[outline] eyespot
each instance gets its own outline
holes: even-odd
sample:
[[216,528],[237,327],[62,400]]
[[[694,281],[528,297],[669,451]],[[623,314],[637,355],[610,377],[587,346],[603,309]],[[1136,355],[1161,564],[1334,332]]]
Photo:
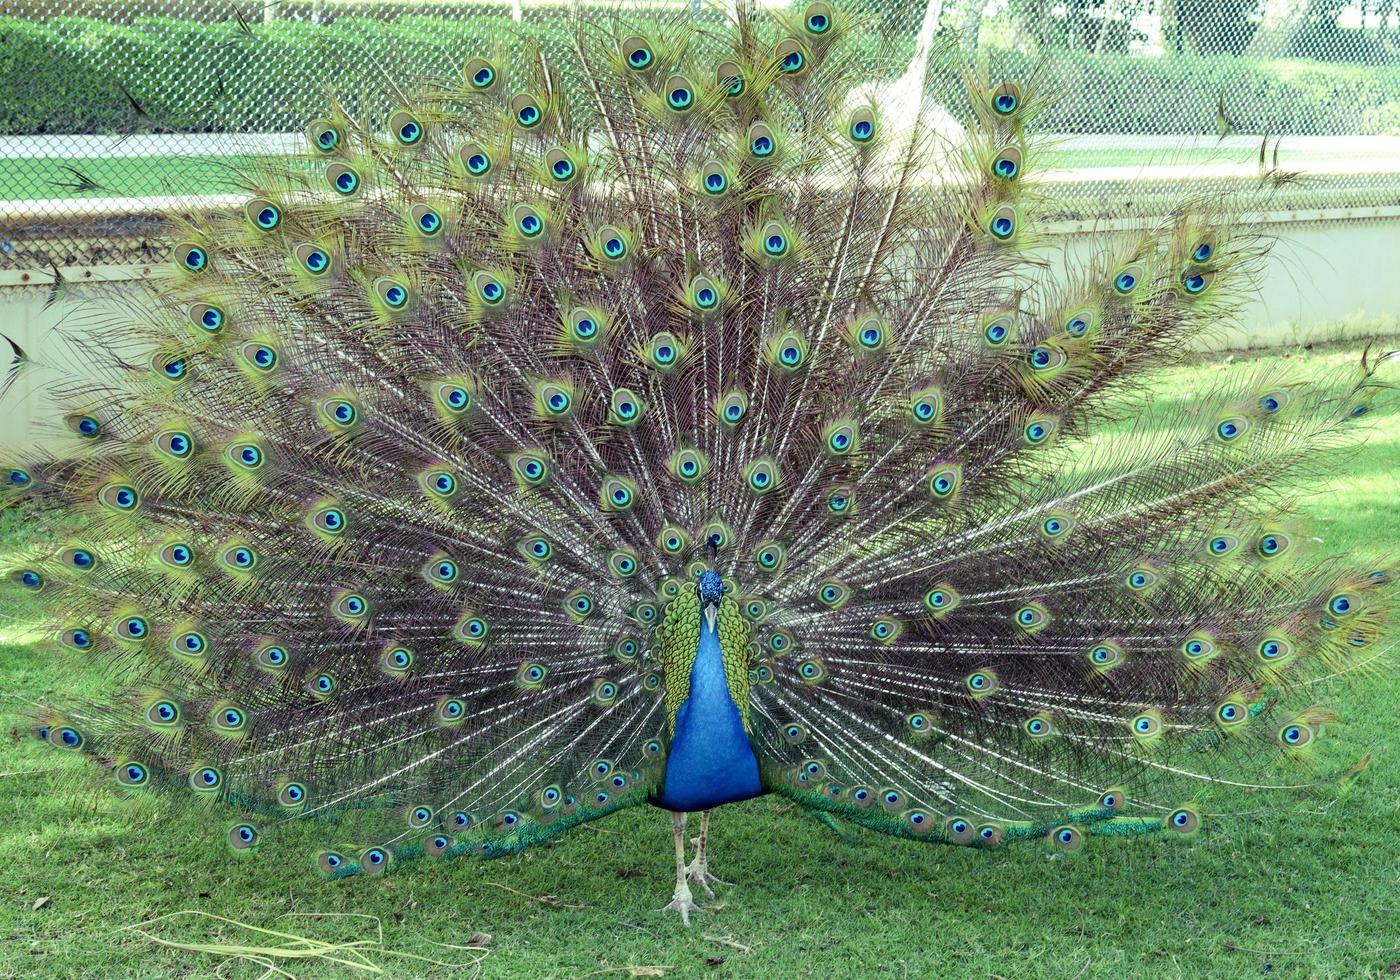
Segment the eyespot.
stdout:
[[1215,432],[1218,440],[1228,444],[1236,441],[1250,429],[1250,421],[1242,416],[1237,416],[1222,420],[1217,424]]
[[1199,241],[1191,251],[1190,258],[1192,262],[1201,263],[1210,261],[1214,254],[1216,247],[1214,235],[1206,235]]
[[941,619],[956,608],[960,604],[961,597],[954,588],[946,583],[940,583],[925,593],[923,600],[924,605],[933,615],[935,619]]
[[1246,723],[1249,719],[1249,707],[1241,701],[1233,700],[1228,700],[1217,707],[1215,714],[1216,721],[1222,727],[1227,729],[1236,728]]
[[1155,570],[1148,566],[1139,566],[1131,571],[1125,578],[1125,583],[1131,591],[1141,593],[1148,592],[1158,585],[1160,580],[1159,576]]
[[1016,207],[1006,204],[993,211],[987,221],[986,230],[996,239],[1000,241],[1010,241],[1014,236],[1018,227]]
[[1240,540],[1237,536],[1229,534],[1218,534],[1208,538],[1206,544],[1206,553],[1213,557],[1222,557],[1233,553],[1239,546]]
[[972,824],[964,818],[958,817],[952,817],[945,822],[944,827],[945,836],[952,842],[960,844],[971,844],[976,838],[976,831]]
[[543,113],[540,104],[532,95],[522,93],[513,97],[510,102],[510,109],[513,119],[521,128],[530,129],[538,125],[543,119]]
[[1093,310],[1085,308],[1069,314],[1064,323],[1064,330],[1067,335],[1076,338],[1084,337],[1093,329],[1097,321],[1097,315]]
[[223,786],[224,778],[222,771],[212,766],[204,766],[193,769],[188,778],[188,784],[196,792],[202,794],[213,794],[219,792]]
[[641,685],[643,690],[654,695],[662,690],[662,679],[659,673],[655,671],[652,671],[643,676]]
[[488,174],[492,166],[492,160],[488,151],[478,143],[468,143],[459,148],[457,156],[467,175],[473,178],[482,178]]
[[93,552],[85,548],[67,548],[60,554],[60,562],[78,571],[88,571],[96,565],[97,557]]
[[744,600],[741,611],[745,618],[752,622],[762,624],[769,614],[769,604],[765,599],[755,596],[750,596]]
[[279,357],[275,348],[264,342],[255,340],[244,343],[240,348],[240,357],[248,367],[260,374],[270,374],[278,365]]
[[313,276],[322,276],[329,272],[333,266],[331,255],[327,250],[314,243],[303,242],[297,245],[294,250],[294,255],[301,269]]
[[1146,273],[1140,264],[1131,264],[1119,270],[1113,278],[1113,287],[1118,296],[1127,296],[1132,294],[1143,280]]
[[420,203],[413,205],[409,211],[410,222],[419,234],[429,238],[436,237],[442,233],[445,224],[441,213],[426,204]]
[[776,132],[765,123],[755,122],[748,127],[746,134],[746,143],[748,151],[751,156],[760,160],[772,157],[776,152],[778,144]]
[[991,105],[993,110],[998,116],[1007,117],[1014,115],[1021,106],[1022,100],[1020,87],[1013,81],[1003,81],[991,94]]
[[31,569],[14,570],[8,574],[9,579],[32,593],[42,591],[46,583],[41,573]]
[[746,87],[746,83],[740,66],[732,61],[723,61],[716,67],[716,82],[719,88],[724,91],[726,98],[732,99],[742,95]]
[[881,616],[874,621],[869,632],[871,638],[885,645],[893,643],[903,631],[903,624],[888,616]]
[[58,638],[60,643],[74,650],[83,651],[91,649],[95,644],[95,639],[88,629],[80,627],[73,627],[61,631]]
[[1263,638],[1254,650],[1259,658],[1267,664],[1281,664],[1294,654],[1294,644],[1288,637],[1275,636]]
[[188,459],[195,450],[195,445],[193,437],[190,433],[179,430],[167,430],[157,434],[153,441],[155,448],[163,454],[173,459],[180,460]]
[[389,122],[389,129],[393,137],[399,145],[407,147],[416,145],[423,139],[424,133],[423,124],[409,112],[401,110],[391,116]]
[[236,850],[246,850],[256,846],[260,837],[259,833],[253,825],[248,823],[239,823],[229,829],[227,836],[228,845]]
[[342,162],[336,162],[328,165],[325,170],[325,178],[332,190],[343,197],[354,197],[361,188],[361,177],[356,169]]
[[621,46],[621,53],[628,68],[635,71],[644,71],[653,66],[655,55],[649,42],[642,35],[632,35],[623,40]]
[[828,671],[822,660],[818,658],[809,658],[798,665],[797,672],[803,684],[816,685],[825,680],[828,675]]
[[817,597],[819,603],[828,609],[834,610],[841,608],[850,597],[851,589],[844,583],[837,580],[829,580],[818,586]]
[[928,478],[928,486],[933,499],[937,501],[947,501],[952,499],[956,494],[961,484],[962,478],[962,467],[957,464],[949,464],[933,469]]
[[1014,314],[1008,311],[995,314],[985,320],[982,326],[982,336],[988,346],[997,349],[1004,347],[1015,335],[1015,327]]
[[648,364],[655,369],[665,372],[672,370],[679,364],[686,352],[686,347],[676,336],[669,332],[661,332],[652,336],[648,341],[643,352]]
[[98,438],[102,433],[100,423],[93,416],[76,414],[67,417],[66,422],[69,428],[81,438],[91,440]]
[[317,862],[318,866],[323,873],[330,875],[335,873],[346,867],[346,860],[341,854],[334,852],[322,852],[317,857]]
[[432,584],[440,586],[449,586],[458,580],[460,571],[458,564],[448,556],[439,554],[427,562],[423,569],[423,575]]
[[138,509],[140,505],[140,496],[133,486],[122,483],[108,483],[99,489],[97,496],[98,502],[107,509],[120,513],[129,513]]
[[1116,643],[1106,641],[1093,645],[1086,655],[1091,666],[1098,671],[1107,671],[1119,665],[1123,660],[1124,654],[1122,648]]
[[1280,557],[1291,550],[1293,542],[1290,536],[1280,531],[1267,531],[1258,538],[1255,546],[1255,550],[1259,557],[1267,560]]
[[1129,723],[1130,730],[1134,737],[1141,739],[1151,739],[1161,734],[1163,730],[1163,721],[1160,715],[1152,710],[1138,715],[1131,719]]
[[994,178],[1007,181],[1014,180],[1019,177],[1022,166],[1022,151],[1017,147],[1012,146],[1004,148],[996,154],[991,164],[991,173]]
[[255,653],[254,658],[255,665],[260,669],[274,673],[278,673],[284,670],[291,662],[291,656],[286,647],[276,643],[268,643],[260,646]]
[[[793,636],[785,630],[778,629],[771,632],[765,640],[765,644],[769,651],[776,655],[781,656],[787,653],[794,646]],[[812,663],[821,663],[813,659]],[[808,679],[805,674],[803,679]]]
[[805,365],[808,352],[807,339],[795,331],[787,331],[776,338],[770,346],[770,358],[775,367],[789,373],[795,372]]
[[337,149],[343,141],[343,135],[339,126],[331,120],[325,119],[319,119],[312,122],[308,128],[308,137],[313,149],[322,153],[330,153]]
[[1198,633],[1190,637],[1181,644],[1180,649],[1181,653],[1191,662],[1201,663],[1212,657],[1217,651],[1217,646],[1212,638],[1204,634]]
[[843,516],[855,513],[855,501],[853,489],[847,486],[838,486],[833,488],[828,492],[826,501],[828,512],[838,516]]
[[1310,743],[1316,734],[1312,726],[1300,721],[1295,721],[1281,727],[1277,733],[1278,742],[1286,749],[1298,749]]
[[808,66],[808,57],[805,49],[800,42],[795,39],[789,38],[779,42],[774,51],[774,59],[778,64],[781,73],[794,76],[803,74]]
[[618,693],[618,687],[615,682],[605,679],[601,679],[595,682],[592,692],[592,699],[595,704],[606,706],[613,704],[616,700]]
[[781,569],[786,557],[786,549],[779,541],[771,540],[762,543],[755,549],[754,561],[760,571],[772,573]]
[[1189,272],[1182,276],[1181,281],[1182,289],[1188,297],[1193,297],[1204,293],[1209,287],[1216,276],[1216,272],[1207,270],[1198,272]]
[[857,450],[859,443],[859,431],[855,422],[843,421],[828,426],[823,433],[823,445],[829,454],[839,457],[849,455]]
[[761,246],[762,253],[769,258],[782,258],[788,254],[791,246],[790,236],[786,228],[780,221],[768,221],[758,230],[757,239]]
[[834,20],[833,14],[830,5],[824,2],[810,4],[804,11],[802,20],[805,31],[814,35],[825,35],[831,30]]
[[246,711],[240,706],[228,704],[215,707],[210,713],[209,718],[212,725],[220,731],[226,734],[244,733],[247,729],[249,724],[249,717]]
[[6,485],[11,488],[17,488],[22,489],[26,488],[32,484],[33,479],[30,473],[23,469],[16,467],[12,467],[7,470],[5,474]]
[[361,594],[354,592],[342,592],[335,597],[332,604],[332,611],[337,617],[352,623],[368,618],[370,607],[367,599]]
[[277,204],[264,198],[254,198],[245,205],[244,213],[252,225],[262,231],[273,231],[280,226],[282,219],[281,211]]
[[979,846],[990,848],[997,847],[1002,843],[1005,833],[1004,828],[996,824],[982,824],[977,827],[974,840]]
[[444,727],[454,727],[460,725],[467,716],[467,710],[466,703],[460,698],[449,697],[440,700],[437,705],[435,715],[438,725]]
[[516,682],[518,686],[528,690],[537,690],[541,688],[549,673],[549,669],[543,664],[535,661],[525,661],[518,669],[516,675]]
[[550,473],[547,460],[540,453],[530,452],[513,453],[510,458],[510,464],[517,480],[524,488],[533,489],[544,485],[548,480]]
[[475,90],[484,91],[492,87],[497,79],[497,74],[492,62],[482,58],[474,58],[466,63],[464,70],[464,76],[468,84]]
[[604,478],[600,491],[600,508],[606,513],[619,513],[631,511],[636,499],[636,486],[632,480],[618,475],[609,475]]
[[382,655],[381,666],[384,672],[392,676],[403,676],[411,672],[415,659],[414,654],[409,649],[402,647],[391,647]]
[[1058,420],[1049,416],[1040,415],[1032,417],[1026,424],[1023,430],[1024,441],[1029,445],[1035,446],[1049,444],[1058,432],[1059,424]]
[[196,273],[204,271],[209,265],[209,254],[202,245],[190,242],[183,242],[176,245],[173,251],[174,260],[178,268],[187,272]]
[[1054,734],[1055,728],[1052,720],[1049,716],[1041,714],[1033,716],[1025,721],[1022,727],[1024,732],[1033,739],[1042,739]]
[[557,183],[567,183],[573,180],[577,175],[577,166],[571,154],[564,147],[554,147],[547,151],[545,157],[545,166],[552,180]]
[[1104,791],[1097,800],[1098,807],[1114,812],[1120,812],[1127,806],[1127,796],[1122,790],[1114,788]]
[[975,699],[983,698],[995,692],[1000,685],[996,674],[988,668],[971,672],[964,680],[964,685],[970,695]]
[[1329,599],[1327,607],[1330,614],[1340,618],[1352,615],[1362,607],[1359,601],[1354,595],[1347,593],[1338,593]]
[[765,458],[756,460],[745,467],[743,474],[745,484],[751,492],[760,495],[768,494],[779,486],[779,474],[773,461]]
[[876,135],[878,119],[872,107],[862,106],[853,111],[848,120],[847,129],[847,134],[851,140],[859,145],[869,143]]
[[943,412],[943,400],[941,392],[936,388],[926,388],[912,393],[909,405],[910,415],[916,425],[925,426],[937,423],[941,420]]
[[1084,844],[1084,835],[1076,828],[1068,825],[1064,825],[1051,830],[1048,836],[1052,844],[1058,849],[1067,853],[1073,853],[1081,850]]
[[566,595],[563,604],[566,612],[577,621],[581,621],[592,615],[596,610],[596,604],[592,595],[583,590],[576,590]]
[[434,814],[430,806],[421,805],[407,808],[406,817],[408,825],[411,829],[422,829],[433,822]]
[[387,870],[390,864],[390,854],[385,848],[373,847],[364,851],[360,856],[359,863],[363,871],[368,874],[380,874]]
[[490,628],[488,623],[482,616],[466,613],[459,620],[454,631],[458,639],[470,646],[480,646],[489,638]]
[[1190,834],[1198,830],[1200,823],[1200,815],[1191,807],[1181,807],[1171,812],[1165,822],[1165,828],[1170,831],[1181,834]]
[[683,75],[676,74],[670,77],[667,81],[663,90],[663,96],[667,107],[673,112],[682,113],[688,112],[695,104],[695,91],[693,83]]
[[171,637],[169,646],[172,653],[181,659],[190,660],[198,660],[203,658],[208,654],[210,645],[206,636],[198,630],[186,630],[178,632]]
[[1026,363],[1033,372],[1044,373],[1056,370],[1068,363],[1068,355],[1062,348],[1050,342],[1046,342],[1031,349],[1026,356]]
[[1051,514],[1042,520],[1040,526],[1040,533],[1049,540],[1063,540],[1074,525],[1073,518],[1066,514]]
[[115,625],[113,630],[117,637],[124,640],[139,641],[145,640],[149,635],[150,629],[147,620],[140,616],[130,616],[119,620]]
[[472,281],[477,298],[488,307],[496,307],[501,305],[507,297],[506,288],[502,280],[490,272],[480,271],[473,276]]

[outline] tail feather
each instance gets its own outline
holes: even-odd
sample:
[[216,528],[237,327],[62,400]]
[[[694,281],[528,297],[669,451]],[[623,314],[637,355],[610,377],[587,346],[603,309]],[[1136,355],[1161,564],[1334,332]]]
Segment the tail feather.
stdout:
[[[103,383],[71,391],[60,458],[7,467],[4,503],[62,527],[62,540],[19,557],[10,579],[41,597],[55,648],[112,674],[110,702],[57,708],[37,725],[51,745],[93,752],[128,790],[160,785],[286,819],[370,813],[362,831],[317,856],[326,873],[376,872],[408,856],[509,853],[656,793],[670,740],[654,626],[712,559],[758,635],[749,668],[752,732],[767,789],[890,833],[985,846],[1045,834],[1070,849],[1092,834],[1196,829],[1200,812],[1166,791],[1270,785],[1273,762],[1301,759],[1333,717],[1311,684],[1383,644],[1392,574],[1306,556],[1286,514],[1296,489],[1340,452],[1382,388],[1369,361],[1343,395],[1264,376],[1136,414],[1130,435],[1098,444],[1092,434],[1144,377],[1236,311],[1268,253],[1223,200],[1188,201],[1154,225],[1113,237],[1080,269],[1049,261],[1034,228],[1047,200],[1033,181],[1042,147],[1028,128],[1044,101],[1042,81],[968,74],[971,131],[964,152],[949,152],[922,113],[887,119],[878,100],[852,105],[883,66],[843,43],[864,29],[852,14],[813,3],[796,18],[695,24],[649,38],[624,21],[584,23],[545,52],[520,44],[468,60],[461,81],[347,94],[309,127],[306,153],[244,174],[246,207],[172,221],[173,268],[118,349],[84,336]],[[1146,774],[1148,818],[1123,815],[1125,781]],[[261,833],[240,821],[227,836],[241,850]],[[395,106],[381,117],[354,108],[381,95]]]

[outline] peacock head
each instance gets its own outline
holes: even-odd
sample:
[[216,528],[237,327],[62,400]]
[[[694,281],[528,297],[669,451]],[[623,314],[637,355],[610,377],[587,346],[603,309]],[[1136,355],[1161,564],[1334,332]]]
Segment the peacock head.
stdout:
[[703,606],[713,605],[718,606],[725,591],[725,586],[721,577],[716,571],[704,571],[698,579],[696,590]]

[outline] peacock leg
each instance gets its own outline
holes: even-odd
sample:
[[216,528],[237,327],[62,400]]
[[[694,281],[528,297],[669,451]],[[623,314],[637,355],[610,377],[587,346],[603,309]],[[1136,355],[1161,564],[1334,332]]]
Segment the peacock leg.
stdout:
[[699,836],[693,840],[697,847],[695,859],[686,867],[686,876],[688,881],[697,885],[710,898],[714,898],[713,885],[731,885],[732,883],[719,879],[708,872],[707,863],[707,843],[710,820],[710,810],[704,810],[701,816],[701,827]]
[[686,813],[673,811],[672,816],[676,860],[677,882],[672,901],[662,911],[675,911],[679,913],[684,924],[688,927],[690,912],[699,910],[699,906],[695,905],[687,880],[687,869],[684,856]]

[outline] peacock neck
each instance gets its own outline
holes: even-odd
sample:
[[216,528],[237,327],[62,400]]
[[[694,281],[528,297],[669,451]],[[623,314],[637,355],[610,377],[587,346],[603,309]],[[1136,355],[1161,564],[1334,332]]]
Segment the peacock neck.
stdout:
[[689,695],[677,711],[674,733],[668,754],[664,784],[656,802],[669,810],[694,811],[761,795],[757,761],[738,707],[731,696],[714,616],[702,615],[697,639],[696,654],[690,673]]

